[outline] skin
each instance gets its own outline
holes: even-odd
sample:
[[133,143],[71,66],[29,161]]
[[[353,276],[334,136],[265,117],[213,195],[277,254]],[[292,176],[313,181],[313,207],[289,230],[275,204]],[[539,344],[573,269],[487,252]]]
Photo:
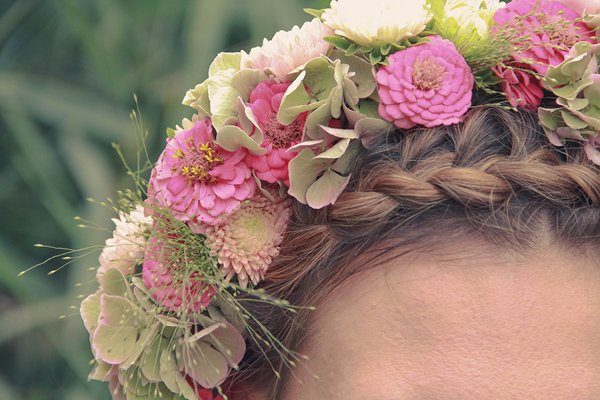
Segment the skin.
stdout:
[[494,251],[462,247],[440,252],[446,256],[429,255],[410,258],[405,256],[380,267],[368,269],[356,275],[332,292],[313,317],[308,342],[302,352],[310,358],[306,365],[297,368],[288,380],[282,400],[471,400],[547,399],[560,400],[600,400],[600,258],[583,259],[549,247],[523,257]]

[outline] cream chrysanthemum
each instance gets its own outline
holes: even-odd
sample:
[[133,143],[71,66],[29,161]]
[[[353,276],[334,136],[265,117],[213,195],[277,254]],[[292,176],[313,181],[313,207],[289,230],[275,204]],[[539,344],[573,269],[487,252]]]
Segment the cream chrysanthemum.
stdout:
[[246,287],[249,281],[256,285],[262,280],[273,257],[278,255],[281,242],[291,213],[289,202],[280,200],[273,201],[260,195],[245,202],[232,214],[228,218],[224,224],[217,226],[209,227],[206,233],[207,238],[206,244],[218,259],[224,274],[228,280],[236,275],[241,286]]
[[285,81],[288,74],[298,67],[315,58],[325,54],[329,51],[331,47],[323,38],[332,35],[332,31],[323,25],[319,19],[315,19],[305,23],[301,27],[295,26],[289,31],[278,31],[271,40],[264,39],[263,46],[252,48],[249,54],[243,52],[242,63],[242,68],[261,69],[269,69],[279,81]]
[[415,36],[422,32],[432,17],[426,0],[399,1],[395,0],[373,0],[366,2],[362,0],[333,0],[329,9],[325,10],[322,16],[325,25],[334,30],[336,34],[344,37],[362,46],[369,47],[395,43]]
[[482,39],[487,39],[493,22],[493,17],[497,10],[506,5],[498,0],[448,0],[444,8],[444,16],[441,23],[444,24],[444,19],[453,18],[457,23],[458,29],[454,34],[459,37],[469,37],[475,33]]
[[145,215],[142,205],[137,205],[135,209],[128,214],[120,212],[118,218],[111,219],[115,224],[115,228],[112,237],[106,240],[105,246],[99,258],[100,266],[97,271],[97,277],[99,277],[111,268],[115,268],[125,275],[131,274],[136,264],[140,263],[144,257],[146,238],[146,233],[150,228],[152,224],[152,218]]

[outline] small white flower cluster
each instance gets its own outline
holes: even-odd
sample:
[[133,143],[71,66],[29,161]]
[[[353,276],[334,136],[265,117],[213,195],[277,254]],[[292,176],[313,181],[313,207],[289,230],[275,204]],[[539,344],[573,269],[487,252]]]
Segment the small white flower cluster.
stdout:
[[136,264],[140,263],[144,256],[146,240],[146,232],[152,227],[152,218],[145,215],[143,207],[139,204],[133,211],[128,214],[120,212],[118,218],[111,219],[115,224],[115,228],[112,237],[106,240],[105,246],[99,258],[100,267],[97,271],[98,278],[111,268],[115,268],[125,275],[131,274]]

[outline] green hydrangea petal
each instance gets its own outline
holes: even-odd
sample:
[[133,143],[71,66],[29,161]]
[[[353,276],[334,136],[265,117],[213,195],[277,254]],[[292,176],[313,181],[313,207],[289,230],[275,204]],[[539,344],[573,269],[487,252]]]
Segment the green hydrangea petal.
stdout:
[[245,132],[237,126],[229,125],[225,125],[218,133],[216,141],[220,146],[229,151],[235,151],[242,147],[248,149],[249,152],[255,155],[261,155],[265,154],[267,150],[264,148]]
[[185,373],[202,386],[206,388],[212,388],[222,383],[226,378],[229,372],[228,362],[223,355],[206,342],[199,341],[192,343],[183,345],[181,355]]
[[175,393],[179,393],[179,387],[178,383],[177,378],[180,374],[175,357],[171,350],[168,348],[163,350],[160,359],[160,365],[159,369],[161,381],[166,385],[168,389]]
[[329,159],[334,160],[340,158],[344,154],[348,147],[352,139],[341,139],[331,147],[323,152],[314,157],[317,159]]
[[310,186],[306,193],[307,204],[314,209],[320,209],[334,203],[346,187],[350,180],[350,176],[344,177],[329,168],[319,179]]
[[152,382],[161,382],[161,377],[160,369],[161,365],[161,356],[164,350],[168,348],[169,342],[161,335],[154,339],[144,353],[141,359],[140,368],[145,378]]
[[96,330],[93,337],[93,347],[98,357],[104,361],[111,364],[119,364],[125,361],[131,354],[136,342],[139,331],[135,326],[113,326],[100,324]]
[[92,371],[88,377],[89,379],[104,382],[108,382],[108,377],[112,369],[112,365],[104,362],[101,360],[96,360],[96,364]]
[[102,292],[98,291],[83,300],[80,307],[80,313],[82,317],[85,326],[89,334],[92,336],[98,325],[98,321],[100,316],[100,298]]
[[290,186],[288,193],[302,203],[307,205],[307,192],[310,187],[316,180],[319,176],[326,168],[326,164],[318,160],[314,160],[315,154],[311,149],[305,149],[298,154],[295,158],[291,160],[289,164]]
[[111,268],[103,274],[100,278],[100,287],[103,293],[114,296],[127,296],[130,290],[130,288],[126,278],[125,277],[122,272],[115,268]]

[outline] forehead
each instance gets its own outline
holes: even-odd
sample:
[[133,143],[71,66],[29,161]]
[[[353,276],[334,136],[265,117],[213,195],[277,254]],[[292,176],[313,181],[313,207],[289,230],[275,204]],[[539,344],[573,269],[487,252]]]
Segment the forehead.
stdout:
[[352,400],[449,399],[576,399],[600,398],[600,266],[598,262],[576,262],[546,253],[526,260],[510,260],[499,257],[471,257],[457,261],[397,259],[387,265],[362,272],[335,290],[319,309],[309,330],[309,340],[303,352],[309,357],[306,367],[296,370],[296,380],[290,379],[287,400],[299,400],[320,398]]

